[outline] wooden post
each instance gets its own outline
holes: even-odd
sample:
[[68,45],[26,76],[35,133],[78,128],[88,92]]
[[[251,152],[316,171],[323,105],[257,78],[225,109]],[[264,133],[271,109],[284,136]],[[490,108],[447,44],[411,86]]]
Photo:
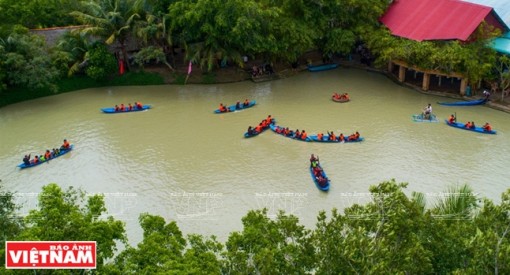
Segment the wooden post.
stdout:
[[424,91],[428,91],[429,90],[430,80],[430,74],[426,73],[424,73],[423,80],[422,88]]
[[405,76],[406,68],[404,66],[400,65],[399,70],[399,80],[400,82],[404,82],[405,80]]
[[389,61],[388,66],[388,70],[391,74],[392,72],[393,74],[394,64],[392,61]]

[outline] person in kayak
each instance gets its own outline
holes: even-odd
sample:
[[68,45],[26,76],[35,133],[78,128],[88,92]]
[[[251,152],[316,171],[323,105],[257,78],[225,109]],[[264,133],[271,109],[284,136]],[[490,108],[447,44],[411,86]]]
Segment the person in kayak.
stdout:
[[63,143],[60,149],[63,150],[68,150],[70,147],[70,143],[66,140],[68,139],[64,139]]
[[116,104],[114,108],[115,112],[121,111],[120,110],[118,104],[117,106]]
[[140,110],[143,109],[143,104],[142,106],[141,102],[135,102],[135,104],[136,108]]
[[269,125],[273,122],[273,119],[271,115],[267,115],[269,116],[265,119],[268,126]]
[[475,125],[474,121],[472,121],[469,129],[475,129]]
[[311,167],[316,168],[317,168],[319,163],[319,160],[318,155],[316,158],[313,153],[312,155],[311,153],[310,162]]
[[307,134],[305,130],[304,129],[301,133],[300,139],[301,138],[302,140],[306,140],[307,138]]
[[452,113],[448,120],[449,125],[450,124],[454,124],[452,123],[456,122],[456,118]]
[[49,160],[51,158],[51,154],[50,150],[46,150],[46,151],[44,155],[45,159]]
[[250,103],[248,99],[245,99],[244,103],[243,104],[244,108],[245,107],[249,106]]
[[471,129],[471,123],[469,120],[464,126],[465,128],[470,129]]
[[430,103],[424,108],[423,113],[424,120],[425,119],[429,119],[432,113],[432,107]]
[[131,111],[133,110],[133,106],[130,102],[128,105],[128,110]]
[[25,155],[23,159],[23,163],[27,166],[30,165],[30,158],[31,154],[27,155]]
[[241,106],[239,100],[236,104],[235,109],[237,110],[241,109]]
[[222,112],[227,112],[227,108],[221,103],[220,102],[219,111]]
[[319,185],[322,187],[326,186],[326,184],[327,184],[329,180],[326,178],[322,176],[322,174],[318,176],[316,176],[316,179]]
[[328,131],[327,134],[328,132],[329,140],[331,141],[335,141],[336,139],[336,137],[333,131],[331,132]]
[[483,127],[482,127],[484,131],[490,132],[492,131],[492,127],[491,126],[487,121]]

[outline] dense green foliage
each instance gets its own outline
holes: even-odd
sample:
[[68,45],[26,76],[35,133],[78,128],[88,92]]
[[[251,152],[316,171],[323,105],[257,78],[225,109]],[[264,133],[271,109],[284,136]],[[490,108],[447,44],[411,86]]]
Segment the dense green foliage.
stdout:
[[[167,222],[161,217],[145,213],[140,215],[139,221],[143,231],[143,240],[135,246],[128,246],[123,223],[107,216],[102,195],[89,196],[86,201],[83,192],[72,188],[64,191],[55,184],[45,185],[38,198],[38,206],[22,219],[16,216],[17,206],[14,201],[14,194],[0,190],[0,232],[5,240],[95,240],[98,244],[98,271],[107,274],[341,274],[349,273],[364,274],[509,274],[510,267],[510,189],[502,194],[501,203],[497,205],[490,200],[476,197],[469,186],[456,186],[440,193],[412,193],[411,197],[404,193],[407,184],[392,180],[370,187],[370,193],[364,194],[370,199],[365,205],[353,204],[340,212],[334,209],[329,218],[325,212],[319,213],[315,228],[308,229],[301,225],[297,217],[280,212],[276,218],[270,218],[265,210],[252,210],[242,219],[243,229],[238,232],[232,232],[224,245],[213,236],[207,237],[195,234],[184,236],[175,221]],[[115,256],[116,244],[119,240],[127,246]],[[0,266],[0,273],[8,272]],[[429,203],[425,198],[434,198]]]
[[[243,55],[265,61],[294,64],[309,50],[319,50],[326,60],[332,57],[345,56],[354,52],[357,45],[362,43],[376,60],[376,65],[383,67],[389,60],[398,59],[425,69],[461,73],[468,77],[472,87],[485,80],[498,82],[500,87],[506,87],[504,68],[496,79],[494,75],[498,65],[496,53],[486,46],[487,40],[499,34],[485,23],[481,24],[468,43],[461,43],[454,41],[441,41],[417,42],[392,36],[378,21],[391,2],[386,0],[322,0],[318,1],[292,0],[191,0],[85,0],[26,1],[0,0],[0,12],[6,17],[0,24],[0,93],[4,90],[48,89],[59,93],[57,83],[66,77],[78,74],[85,74],[95,80],[112,80],[117,77],[114,69],[111,60],[114,56],[125,64],[126,71],[131,71],[136,64],[139,70],[146,64],[152,62],[164,64],[173,72],[175,65],[175,48],[185,49],[184,65],[190,60],[208,73],[221,68],[220,64],[233,64],[240,67],[244,66]],[[27,33],[27,28],[75,25],[83,26],[65,34],[56,45],[45,45],[43,40]],[[96,65],[98,54],[90,55],[95,43],[104,43],[109,50],[100,53],[104,64]]]
[[116,72],[117,67],[117,63],[114,57],[109,53],[107,48],[104,45],[97,43],[89,52],[87,68],[85,70],[87,76],[94,80],[99,81],[103,81]]

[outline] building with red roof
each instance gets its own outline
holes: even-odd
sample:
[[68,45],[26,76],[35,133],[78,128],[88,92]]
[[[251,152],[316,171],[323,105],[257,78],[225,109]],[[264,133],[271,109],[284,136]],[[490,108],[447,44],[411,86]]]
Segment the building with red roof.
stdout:
[[509,29],[506,25],[496,13],[493,8],[473,3],[456,0],[394,0],[380,20],[389,29],[393,35],[417,41],[434,40],[452,40],[469,41],[470,37],[478,27],[484,21],[505,33]]
[[[380,20],[390,31],[392,35],[416,41],[441,41],[456,40],[468,43],[474,39],[473,35],[479,26],[484,22],[504,33],[508,32],[508,28],[504,21],[500,18],[493,8],[479,4],[457,0],[394,0]],[[398,77],[399,81],[404,82],[410,71],[414,71],[414,79],[420,76],[423,90],[429,90],[432,80],[441,86],[441,78],[450,78],[453,82],[459,83],[457,87],[462,95],[466,92],[468,80],[463,75],[456,73],[448,73],[432,70],[424,70],[408,64],[404,61],[398,60],[392,60],[389,65],[389,71],[393,72],[396,64],[398,67]]]

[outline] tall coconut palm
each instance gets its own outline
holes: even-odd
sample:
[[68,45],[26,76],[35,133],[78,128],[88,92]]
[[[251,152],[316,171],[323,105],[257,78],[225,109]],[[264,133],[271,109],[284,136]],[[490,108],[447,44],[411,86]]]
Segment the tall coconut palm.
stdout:
[[126,64],[128,69],[130,69],[126,47],[127,40],[132,34],[134,24],[139,15],[136,11],[136,0],[99,0],[85,2],[83,11],[75,11],[71,13],[77,20],[86,26],[80,31],[89,35],[100,37],[106,44],[111,45],[117,42],[122,54],[123,60]]

